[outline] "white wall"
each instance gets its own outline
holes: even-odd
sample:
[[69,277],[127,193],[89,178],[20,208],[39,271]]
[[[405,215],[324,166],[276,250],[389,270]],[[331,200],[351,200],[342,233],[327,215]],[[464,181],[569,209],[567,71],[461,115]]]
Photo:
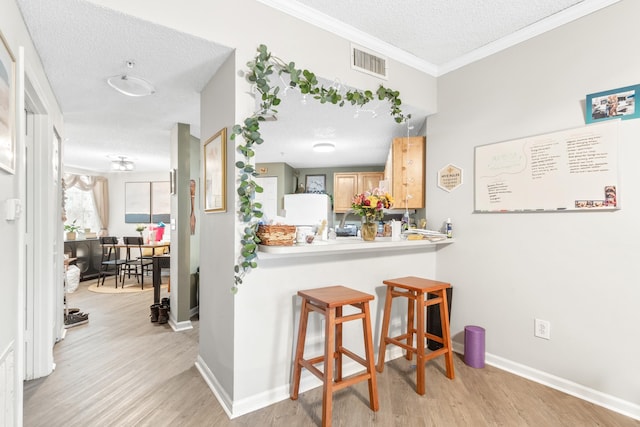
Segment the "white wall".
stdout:
[[[635,52],[640,36],[629,18],[640,15],[640,1],[626,0],[438,79],[439,112],[427,121],[427,168],[428,220],[433,225],[452,217],[457,243],[438,252],[437,265],[438,279],[453,283],[452,331],[460,343],[465,325],[475,324],[486,328],[486,349],[492,362],[532,376],[640,417],[640,375],[637,327],[640,323],[638,271],[640,228],[637,223],[640,212],[640,170],[636,165],[640,154],[640,119],[621,122],[620,159],[622,210],[613,212],[577,212],[538,214],[473,214],[473,155],[476,146],[585,125],[584,102],[586,94],[640,83],[640,58]],[[464,168],[464,185],[450,194],[436,188],[436,171],[450,162]],[[532,336],[535,317],[551,321],[551,341]]]
[[235,103],[236,58],[233,53],[201,93],[201,145],[223,128],[227,127],[227,179],[226,183],[227,201],[227,212],[205,213],[201,211],[200,222],[200,300],[199,357],[198,366],[205,377],[220,390],[219,398],[228,405],[233,400],[234,386],[235,349],[234,332],[235,300],[230,290],[233,283],[234,247],[237,236],[235,226],[235,169],[234,144],[229,138],[234,119]]
[[[16,172],[12,175],[0,170],[0,204],[10,198],[18,198],[26,210],[26,177],[36,185],[35,195],[45,191],[56,193],[59,188],[43,187],[32,170],[25,170],[25,147],[23,114],[18,113],[24,110],[24,73],[28,76],[32,93],[37,99],[42,117],[40,124],[45,128],[41,143],[36,146],[34,156],[38,162],[34,167],[40,168],[41,176],[52,176],[52,148],[53,128],[63,129],[60,112],[19,11],[13,0],[0,0],[0,30],[17,61],[16,76],[16,148]],[[23,342],[25,294],[26,273],[25,246],[30,243],[24,233],[26,221],[24,214],[19,221],[6,221],[3,216],[0,220],[0,233],[4,243],[0,248],[0,266],[4,283],[0,309],[0,356],[5,361],[7,352],[13,352],[11,364],[3,366],[6,371],[5,379],[0,385],[0,395],[8,397],[2,401],[10,406],[3,407],[2,422],[9,424],[21,422],[22,406],[22,383],[24,372],[24,347]],[[43,281],[39,283],[40,289],[49,289],[50,301],[43,302],[42,307],[46,314],[54,316],[55,289],[61,289],[61,253],[57,254],[60,264],[56,271],[54,262],[55,253],[54,258],[48,257],[45,265],[33,266],[41,270]],[[47,226],[59,224],[49,210],[57,211],[51,204],[59,207],[59,200],[50,201],[56,197],[49,197],[42,201],[48,210],[37,214],[48,216],[40,221]],[[49,230],[53,241],[48,242],[50,248],[56,247],[56,243],[61,246],[62,232],[57,236],[53,230]],[[21,46],[24,50],[24,69],[19,66],[19,55]],[[52,328],[56,320],[49,317],[48,320]],[[57,333],[50,328],[47,333]]]

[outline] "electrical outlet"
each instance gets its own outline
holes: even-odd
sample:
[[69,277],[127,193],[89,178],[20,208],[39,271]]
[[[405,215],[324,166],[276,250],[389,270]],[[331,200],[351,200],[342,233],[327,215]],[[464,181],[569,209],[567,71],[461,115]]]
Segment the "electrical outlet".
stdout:
[[550,322],[545,320],[537,319],[537,317],[534,321],[534,333],[535,337],[537,337],[549,340],[550,338]]

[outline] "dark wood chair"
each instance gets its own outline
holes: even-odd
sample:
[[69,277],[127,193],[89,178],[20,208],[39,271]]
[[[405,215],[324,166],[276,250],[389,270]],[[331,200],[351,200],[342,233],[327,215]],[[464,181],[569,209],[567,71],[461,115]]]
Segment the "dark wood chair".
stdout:
[[[133,272],[137,280],[141,285],[142,289],[144,289],[144,279],[145,273],[149,273],[152,272],[153,265],[152,258],[143,256],[142,246],[144,243],[143,238],[139,236],[133,237],[123,237],[123,241],[126,247],[125,265],[122,270],[123,281],[126,274],[129,278]],[[132,250],[137,252],[132,256]]]
[[113,275],[115,279],[115,287],[117,288],[122,267],[125,263],[125,259],[120,259],[119,255],[119,251],[116,246],[118,243],[118,237],[108,236],[99,238],[102,252],[100,268],[97,286],[104,285],[105,277]]

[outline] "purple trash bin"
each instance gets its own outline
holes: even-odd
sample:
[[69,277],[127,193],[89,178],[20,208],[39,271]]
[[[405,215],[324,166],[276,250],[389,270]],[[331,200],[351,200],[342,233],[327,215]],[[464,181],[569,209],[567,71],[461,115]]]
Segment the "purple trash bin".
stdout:
[[478,326],[465,326],[464,347],[464,360],[467,365],[476,368],[483,368],[485,365],[485,329]]

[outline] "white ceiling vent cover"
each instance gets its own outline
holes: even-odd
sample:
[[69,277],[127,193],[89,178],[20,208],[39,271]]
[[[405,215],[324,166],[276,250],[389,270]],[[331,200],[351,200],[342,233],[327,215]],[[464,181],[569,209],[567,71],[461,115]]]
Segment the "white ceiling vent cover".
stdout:
[[352,69],[360,71],[380,78],[387,79],[387,59],[363,48],[352,45],[351,65]]

